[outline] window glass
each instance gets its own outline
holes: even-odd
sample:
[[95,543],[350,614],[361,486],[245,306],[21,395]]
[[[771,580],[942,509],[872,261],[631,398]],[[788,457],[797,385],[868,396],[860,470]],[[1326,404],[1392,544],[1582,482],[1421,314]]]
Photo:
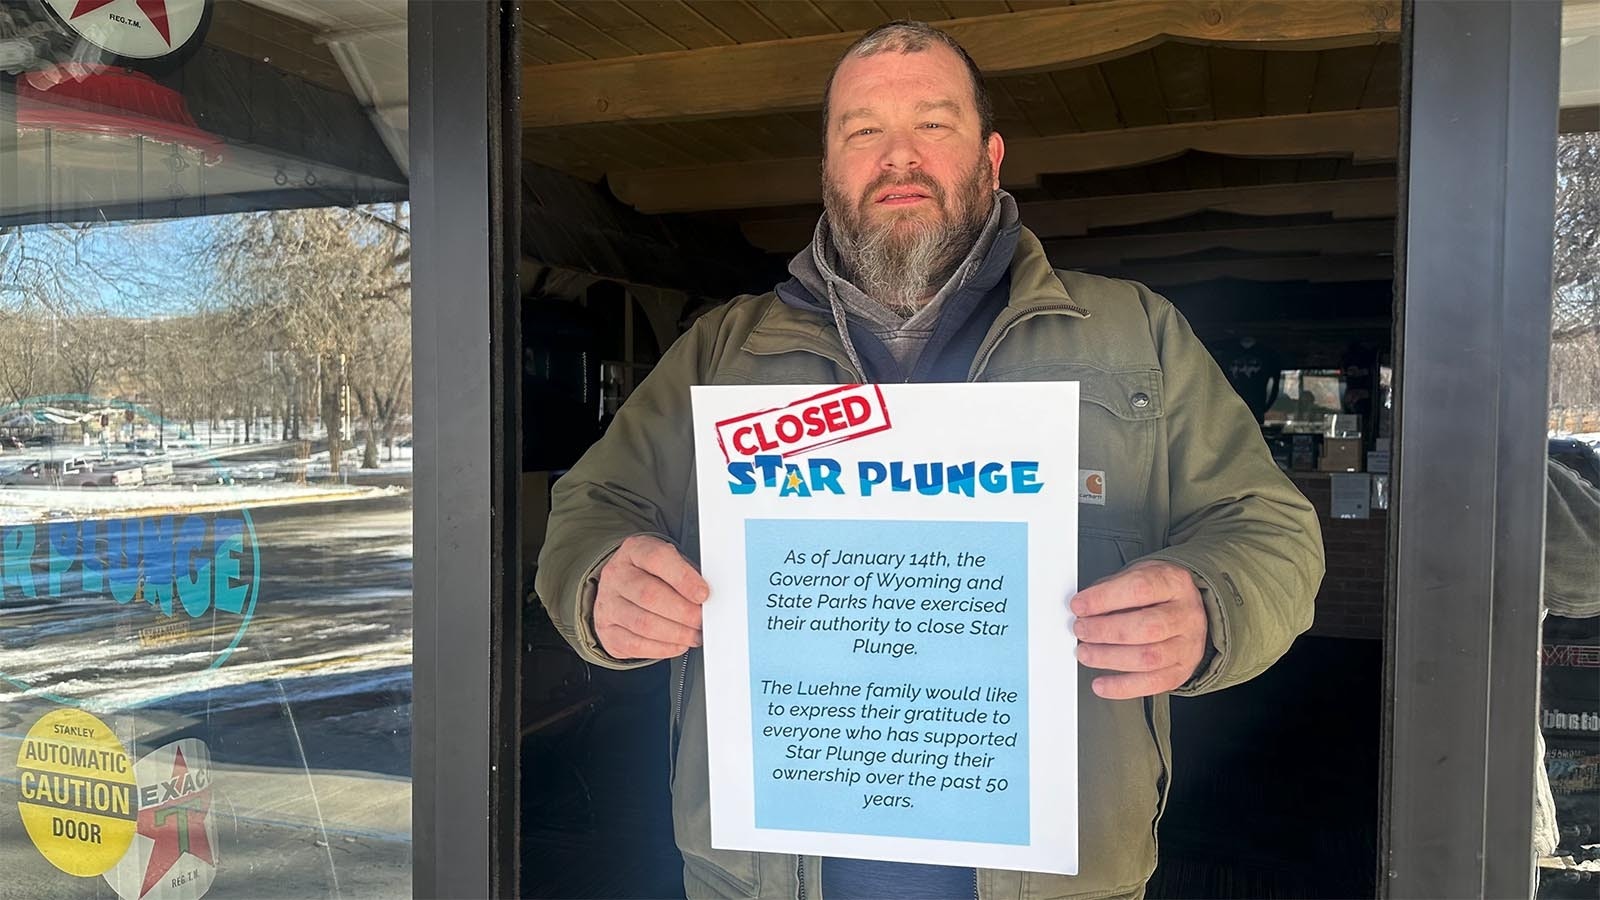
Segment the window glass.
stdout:
[[1594,4],[1564,4],[1561,73],[1561,133],[1558,137],[1552,318],[1541,687],[1538,717],[1542,757],[1535,797],[1534,834],[1541,897],[1593,897],[1600,878],[1600,17]]
[[1275,400],[1266,412],[1264,424],[1283,426],[1285,432],[1323,433],[1325,425],[1325,416],[1344,412],[1344,379],[1340,370],[1326,369],[1308,370],[1283,370],[1279,378],[1281,387]]
[[5,896],[156,898],[409,895],[411,891],[411,364],[405,0],[0,0],[0,868]]

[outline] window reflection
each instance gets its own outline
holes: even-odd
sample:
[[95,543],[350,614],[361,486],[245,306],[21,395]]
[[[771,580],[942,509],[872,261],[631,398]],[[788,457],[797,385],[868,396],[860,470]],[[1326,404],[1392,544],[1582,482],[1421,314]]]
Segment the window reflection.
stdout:
[[1551,346],[1542,673],[1538,720],[1542,759],[1535,795],[1534,842],[1539,861],[1540,897],[1592,897],[1600,880],[1600,21],[1589,6],[1564,4],[1560,133],[1558,137]]
[[411,497],[410,211],[406,196],[405,3],[315,4],[227,0],[0,0],[0,787],[0,895],[147,898],[410,894]]

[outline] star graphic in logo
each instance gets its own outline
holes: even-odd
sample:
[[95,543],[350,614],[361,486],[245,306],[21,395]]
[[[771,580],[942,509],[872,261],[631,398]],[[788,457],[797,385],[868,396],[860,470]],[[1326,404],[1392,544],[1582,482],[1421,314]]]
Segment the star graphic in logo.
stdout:
[[[135,0],[135,4],[145,15],[169,47],[171,46],[170,28],[165,0]],[[117,0],[79,0],[68,18],[75,19],[115,2]]]
[[[140,809],[138,816],[138,833],[154,840],[155,845],[148,860],[139,896],[144,897],[170,870],[185,852],[214,865],[215,859],[209,844],[205,822],[210,806],[210,789],[203,789],[178,800]],[[182,783],[189,769],[181,750],[177,749],[175,753],[171,779]]]
[[790,490],[797,490],[801,484],[801,479],[798,472],[792,471],[789,473],[787,485]]

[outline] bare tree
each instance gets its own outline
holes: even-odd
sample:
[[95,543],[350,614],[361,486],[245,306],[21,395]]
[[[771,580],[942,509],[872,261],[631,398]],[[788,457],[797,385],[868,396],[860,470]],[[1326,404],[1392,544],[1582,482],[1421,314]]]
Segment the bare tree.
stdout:
[[363,344],[367,352],[359,360],[352,374],[352,387],[365,427],[365,441],[362,468],[378,468],[378,447],[380,443],[392,450],[394,430],[398,417],[408,411],[411,391],[411,350],[409,321],[396,314],[372,318],[365,324]]
[[1558,145],[1556,212],[1553,266],[1550,427],[1556,430],[1600,430],[1600,133],[1589,132],[1561,136]]
[[11,403],[20,403],[28,398],[45,392],[48,376],[49,324],[32,311],[19,312],[7,310],[0,312],[0,386]]
[[124,343],[130,336],[127,322],[99,314],[64,317],[57,327],[56,357],[58,361],[58,376],[65,391],[89,397],[95,396],[99,390],[111,387],[112,380],[117,374]]
[[[298,363],[290,369],[298,382],[315,386],[321,397],[319,413],[326,432],[331,470],[337,475],[345,442],[342,402],[348,385],[359,406],[381,417],[384,399],[395,391],[395,365],[384,363],[395,356],[388,322],[409,322],[409,221],[403,205],[384,208],[333,208],[268,212],[232,218],[216,235],[209,252],[220,283],[227,285],[235,330],[288,355]],[[404,386],[409,387],[409,344],[404,348]]]

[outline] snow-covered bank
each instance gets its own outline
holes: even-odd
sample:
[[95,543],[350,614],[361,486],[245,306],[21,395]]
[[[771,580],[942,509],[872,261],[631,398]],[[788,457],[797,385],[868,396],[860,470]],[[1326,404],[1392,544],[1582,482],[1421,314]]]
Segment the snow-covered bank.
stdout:
[[322,502],[380,497],[404,492],[404,488],[337,484],[329,485],[274,483],[253,484],[146,486],[125,490],[63,488],[59,489],[0,487],[0,526],[58,519],[119,518],[173,512],[197,512],[274,505]]

